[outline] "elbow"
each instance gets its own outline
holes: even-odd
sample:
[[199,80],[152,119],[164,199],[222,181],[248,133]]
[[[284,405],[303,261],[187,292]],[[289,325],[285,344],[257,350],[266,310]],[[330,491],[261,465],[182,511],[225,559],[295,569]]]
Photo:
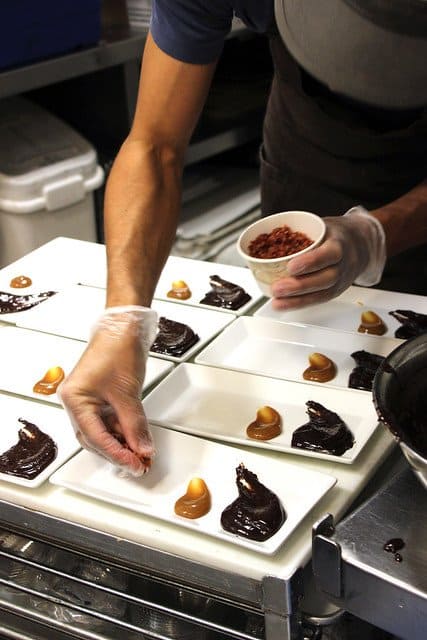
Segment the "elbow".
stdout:
[[185,150],[182,150],[175,145],[165,142],[149,141],[129,136],[124,142],[119,152],[119,156],[124,156],[133,163],[138,164],[147,164],[159,171],[168,173],[171,171],[181,173],[184,165]]

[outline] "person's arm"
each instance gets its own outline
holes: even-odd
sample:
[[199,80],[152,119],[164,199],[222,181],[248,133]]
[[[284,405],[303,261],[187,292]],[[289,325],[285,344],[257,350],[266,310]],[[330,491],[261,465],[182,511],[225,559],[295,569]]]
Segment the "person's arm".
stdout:
[[105,203],[105,229],[108,269],[106,311],[100,319],[82,357],[60,388],[60,396],[82,446],[97,452],[124,469],[138,475],[149,469],[154,450],[154,445],[140,400],[148,351],[155,334],[155,313],[149,309],[157,281],[174,239],[180,205],[181,179],[186,149],[198,119],[211,82],[215,64],[199,65],[180,62],[163,53],[148,35],[144,52],[136,112],[132,128],[116,159],[107,184]]
[[[289,277],[275,283],[273,305],[277,309],[295,309],[327,301],[337,296],[356,281],[363,285],[363,273],[373,264],[378,259],[380,268],[383,261],[380,256],[382,244],[378,229],[371,217],[375,218],[381,225],[380,230],[384,237],[386,256],[392,256],[412,247],[427,243],[427,179],[396,200],[380,208],[370,211],[368,216],[363,215],[328,217],[324,219],[327,227],[326,237],[324,243],[304,256],[297,257],[289,262]],[[362,283],[357,279],[362,277]]]
[[144,52],[136,112],[131,132],[121,149],[111,172],[106,191],[105,212],[105,231],[108,265],[108,285],[107,306],[130,304],[150,305],[157,281],[174,239],[181,199],[181,177],[186,149],[198,119],[210,85],[215,65],[199,65],[183,63],[168,56],[159,49],[149,35]]
[[380,208],[369,212],[380,221],[385,231],[386,239],[387,255],[392,256],[412,247],[427,243],[427,178],[426,180],[396,200]]

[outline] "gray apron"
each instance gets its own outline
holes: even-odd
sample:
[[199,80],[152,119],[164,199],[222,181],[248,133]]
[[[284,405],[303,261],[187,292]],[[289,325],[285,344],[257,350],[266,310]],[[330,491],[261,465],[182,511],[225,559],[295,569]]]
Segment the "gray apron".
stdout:
[[[401,196],[427,177],[427,109],[408,112],[382,110],[353,103],[330,92],[302,70],[291,56],[278,33],[273,29],[270,34],[270,45],[275,71],[264,124],[263,145],[261,151],[261,195],[263,216],[283,210],[299,209],[311,211],[323,216],[340,215],[353,206],[359,204],[369,210],[380,207]],[[427,295],[427,245],[422,245],[390,258],[378,287],[385,289]]]

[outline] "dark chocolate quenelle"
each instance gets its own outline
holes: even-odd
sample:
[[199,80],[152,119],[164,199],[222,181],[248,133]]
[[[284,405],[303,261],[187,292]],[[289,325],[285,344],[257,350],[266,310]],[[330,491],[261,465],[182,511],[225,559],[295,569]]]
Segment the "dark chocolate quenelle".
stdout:
[[48,291],[37,294],[19,295],[4,292],[0,292],[0,314],[6,314],[24,311],[29,309],[48,299],[57,292],[52,291]]
[[339,415],[329,410],[319,403],[312,401],[306,402],[309,421],[295,430],[292,436],[292,446],[298,448],[340,456],[353,446],[354,440],[352,433]]
[[186,324],[177,322],[164,317],[160,317],[158,326],[159,330],[150,350],[157,353],[178,357],[182,356],[189,349],[200,340],[199,336]]
[[222,279],[216,275],[212,275],[209,280],[211,289],[199,303],[234,310],[238,309],[251,300],[251,296],[240,286],[231,282]]
[[225,508],[221,515],[221,525],[227,531],[245,538],[257,541],[265,541],[274,535],[286,520],[286,513],[277,495],[259,482],[257,476],[240,464],[236,469],[236,482],[239,494],[238,498]]
[[19,421],[24,425],[19,431],[19,441],[9,449],[0,455],[0,472],[8,475],[12,475],[30,480],[34,478],[50,464],[57,457],[57,446],[52,439],[35,425],[19,417]]
[[422,334],[427,332],[427,315],[409,310],[395,310],[388,313],[402,324],[400,327],[395,330],[395,337],[401,339],[408,339]]
[[351,372],[349,377],[348,386],[351,388],[372,391],[373,379],[378,368],[385,358],[380,355],[371,353],[364,350],[360,350],[352,353],[351,356],[355,361],[356,365]]

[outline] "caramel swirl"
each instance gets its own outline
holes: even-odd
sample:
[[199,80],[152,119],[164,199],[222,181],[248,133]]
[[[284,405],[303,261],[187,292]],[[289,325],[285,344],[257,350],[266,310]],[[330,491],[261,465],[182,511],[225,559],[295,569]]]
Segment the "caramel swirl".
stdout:
[[335,363],[325,355],[314,351],[309,357],[309,362],[310,366],[303,372],[303,379],[310,381],[314,381],[323,383],[331,380],[336,376],[337,370]]
[[381,318],[375,312],[368,310],[370,311],[364,311],[361,315],[361,322],[358,328],[358,332],[371,334],[378,335],[383,335],[387,331],[387,327]]
[[257,412],[255,421],[249,424],[246,430],[246,434],[250,438],[258,440],[269,440],[280,435],[282,423],[281,422],[281,418],[278,412],[273,408],[269,406],[262,406]]
[[196,477],[191,479],[187,487],[186,493],[177,500],[174,507],[175,513],[180,516],[191,519],[196,519],[203,516],[208,513],[211,507],[211,496],[208,488],[203,479]]
[[31,286],[32,282],[31,278],[27,276],[23,275],[21,275],[13,278],[10,282],[10,287],[13,288],[25,288]]
[[57,388],[64,378],[65,374],[63,370],[60,366],[54,366],[47,370],[42,379],[35,383],[33,388],[33,392],[45,395],[50,395],[56,392]]
[[191,291],[185,281],[181,280],[176,281],[172,282],[171,290],[167,292],[167,297],[181,300],[185,300],[190,298],[192,294]]

